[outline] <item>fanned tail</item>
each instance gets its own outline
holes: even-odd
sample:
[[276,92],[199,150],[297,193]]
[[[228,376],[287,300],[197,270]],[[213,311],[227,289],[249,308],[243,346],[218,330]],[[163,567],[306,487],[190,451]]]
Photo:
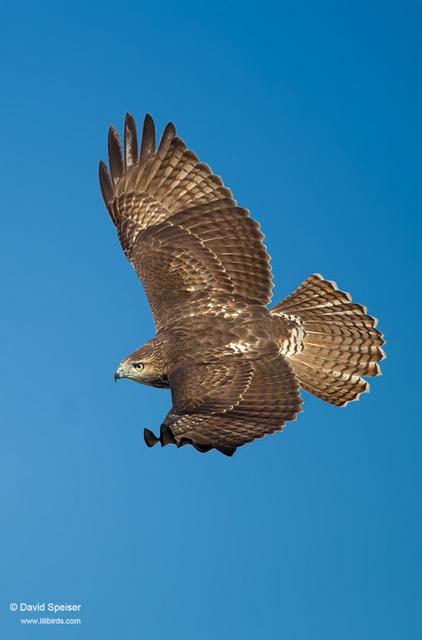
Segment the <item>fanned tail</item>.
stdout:
[[357,399],[360,394],[369,390],[369,384],[360,376],[375,376],[380,374],[379,361],[385,356],[381,346],[384,342],[383,336],[376,328],[376,319],[366,314],[366,308],[361,305],[352,303],[350,295],[338,289],[335,283],[325,280],[318,274],[313,274],[308,278],[290,295],[271,309],[271,314],[294,316],[301,322],[304,331],[303,348],[288,358],[301,386],[306,390],[320,398],[337,406],[341,406],[352,400]]

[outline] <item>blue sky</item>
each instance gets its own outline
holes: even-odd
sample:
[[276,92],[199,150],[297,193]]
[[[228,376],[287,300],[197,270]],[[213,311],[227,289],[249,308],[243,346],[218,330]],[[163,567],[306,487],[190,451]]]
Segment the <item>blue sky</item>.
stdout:
[[[2,338],[0,459],[2,524],[0,531],[0,625],[2,638],[45,637],[45,628],[24,629],[10,602],[81,602],[82,626],[61,628],[64,637],[192,640],[282,638],[293,640],[421,638],[421,441],[419,391],[419,267],[421,110],[420,69],[420,4],[415,2],[179,3],[124,2],[4,3],[0,22],[2,231],[0,239],[2,310],[0,325]],[[371,394],[341,410],[305,394],[305,412],[281,434],[244,447],[230,460],[216,453],[201,455],[189,447],[146,450],[141,434],[145,426],[156,430],[171,403],[168,393],[129,383],[113,384],[113,373],[120,359],[154,335],[152,318],[137,278],[124,258],[99,195],[96,165],[105,156],[108,123],[121,127],[126,110],[140,119],[149,110],[160,128],[173,119],[182,138],[216,171],[263,226],[275,276],[274,301],[280,300],[313,271],[333,279],[378,318],[388,340],[382,378],[373,381]]]

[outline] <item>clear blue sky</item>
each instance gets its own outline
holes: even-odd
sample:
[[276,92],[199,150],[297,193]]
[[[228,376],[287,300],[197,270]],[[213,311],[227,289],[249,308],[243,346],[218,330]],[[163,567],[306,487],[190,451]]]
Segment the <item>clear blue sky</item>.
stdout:
[[[1,86],[1,259],[0,475],[1,506],[0,551],[0,634],[3,639],[53,637],[196,640],[278,638],[293,640],[417,639],[421,637],[421,460],[418,250],[420,225],[421,92],[420,3],[416,2],[165,2],[123,2],[4,2],[0,24]],[[171,402],[168,393],[129,383],[113,384],[113,373],[120,359],[154,335],[151,315],[137,278],[124,258],[99,195],[96,165],[105,156],[108,123],[121,127],[127,109],[140,119],[149,110],[161,128],[170,119],[191,148],[217,172],[262,225],[275,273],[277,302],[314,271],[334,280],[377,316],[388,341],[383,377],[373,381],[371,393],[341,410],[305,394],[305,412],[281,434],[244,447],[230,460],[216,453],[201,456],[190,447],[147,450],[142,440],[143,427],[157,429]],[[22,628],[9,602],[81,602],[82,626],[52,631]]]

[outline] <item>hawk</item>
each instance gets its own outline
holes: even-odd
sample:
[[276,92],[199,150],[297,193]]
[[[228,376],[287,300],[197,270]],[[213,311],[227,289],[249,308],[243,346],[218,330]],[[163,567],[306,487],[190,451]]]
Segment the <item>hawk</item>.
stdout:
[[271,308],[272,278],[268,255],[259,226],[246,209],[238,207],[230,190],[179,138],[172,122],[166,125],[157,149],[154,121],[149,114],[145,117],[139,151],[135,121],[129,113],[125,118],[123,151],[115,128],[110,126],[108,140],[109,172],[103,161],[99,167],[101,192],[124,252],[143,284],[155,320],[156,336],[121,361],[114,379],[127,378],[136,382],[171,390],[172,406],[161,426],[159,438],[146,428],[144,434],[147,446],[174,444],[178,447],[189,444],[202,453],[214,448],[230,457],[239,446],[280,430],[301,411],[301,388],[336,406],[343,406],[368,390],[368,383],[360,376],[374,376],[380,373],[378,362],[383,358],[383,336],[376,328],[376,320],[367,314],[364,306],[352,303],[351,297],[318,274],[311,275],[289,296]]

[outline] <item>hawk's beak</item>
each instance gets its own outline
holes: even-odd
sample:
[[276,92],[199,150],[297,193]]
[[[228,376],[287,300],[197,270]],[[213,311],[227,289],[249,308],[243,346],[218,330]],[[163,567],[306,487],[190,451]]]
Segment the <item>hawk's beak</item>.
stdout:
[[115,382],[120,379],[124,377],[121,366],[119,367],[114,374],[114,378]]

